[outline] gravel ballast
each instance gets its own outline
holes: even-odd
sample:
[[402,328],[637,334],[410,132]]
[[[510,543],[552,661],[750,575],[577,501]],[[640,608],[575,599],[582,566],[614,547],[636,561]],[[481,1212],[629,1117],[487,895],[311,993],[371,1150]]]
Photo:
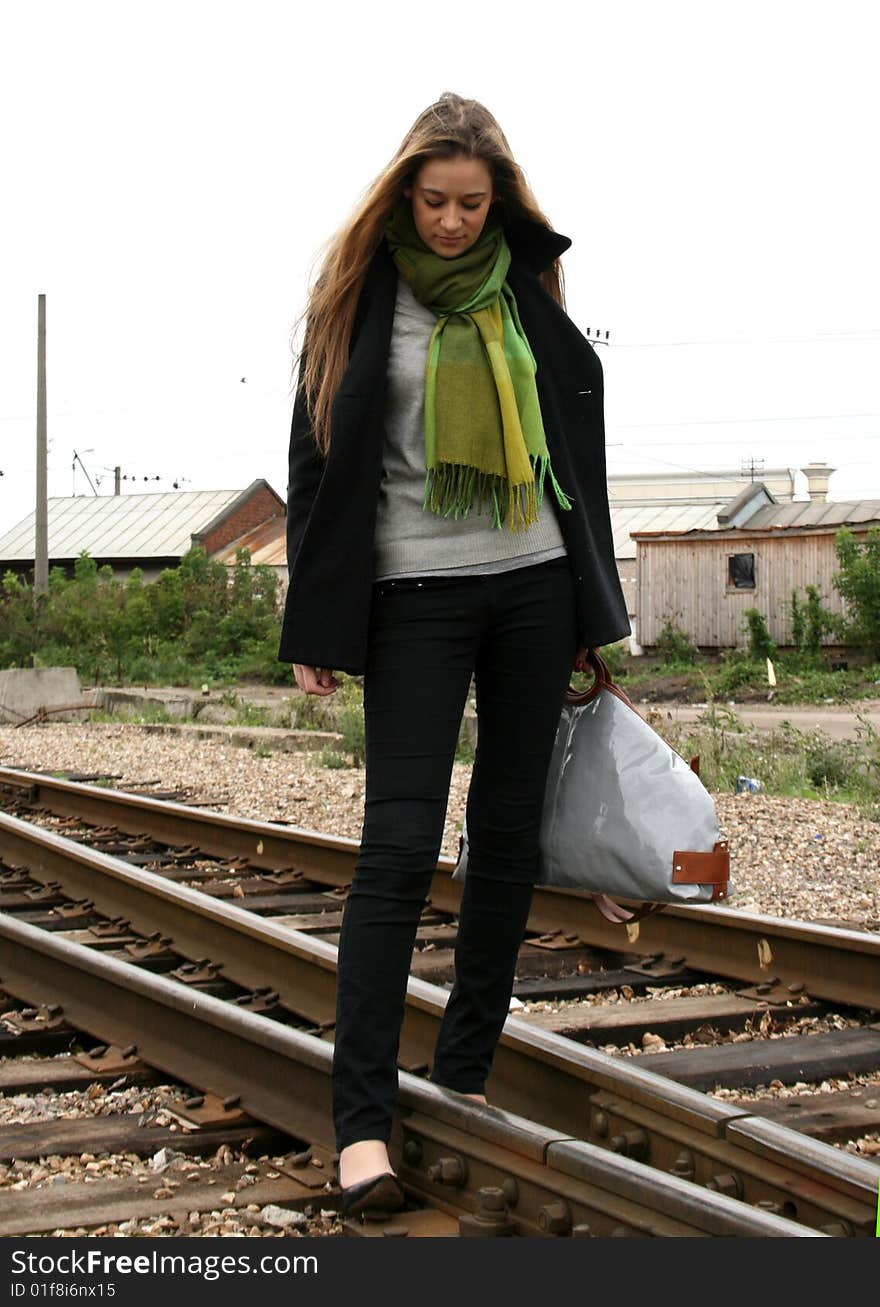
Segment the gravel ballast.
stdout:
[[[315,753],[261,753],[216,741],[154,735],[133,724],[53,724],[24,728],[0,727],[0,763],[43,770],[104,771],[122,776],[114,784],[122,788],[156,782],[232,814],[285,823],[305,829],[359,840],[363,824],[364,769],[325,767]],[[880,825],[863,817],[854,805],[833,801],[753,795],[715,794],[719,822],[731,845],[731,908],[808,920],[835,921],[880,931]],[[442,850],[447,857],[456,857],[471,772],[470,764],[454,763]]]

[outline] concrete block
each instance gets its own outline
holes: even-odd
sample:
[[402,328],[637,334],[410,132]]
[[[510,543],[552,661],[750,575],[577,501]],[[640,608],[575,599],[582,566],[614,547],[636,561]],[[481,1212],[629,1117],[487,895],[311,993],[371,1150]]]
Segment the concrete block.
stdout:
[[237,715],[236,709],[224,703],[215,701],[202,704],[198,703],[194,706],[198,708],[197,720],[200,724],[209,725],[228,725],[235,722]]
[[37,668],[8,669],[0,671],[0,723],[15,725],[33,719],[45,718],[50,721],[85,720],[88,714],[88,704],[83,696],[76,668],[70,667],[45,667]]
[[231,747],[252,748],[267,748],[285,752],[320,751],[326,748],[339,749],[343,739],[340,733],[311,730],[297,730],[267,727],[241,727],[218,725],[201,725],[197,723],[150,723],[140,726],[141,730],[156,734],[173,735],[192,740],[206,739],[219,741]]
[[181,721],[189,720],[192,716],[195,695],[189,693],[158,690],[153,691],[130,687],[124,688],[104,687],[102,693],[102,705],[105,710],[112,713],[128,714],[135,716],[162,713],[172,720]]

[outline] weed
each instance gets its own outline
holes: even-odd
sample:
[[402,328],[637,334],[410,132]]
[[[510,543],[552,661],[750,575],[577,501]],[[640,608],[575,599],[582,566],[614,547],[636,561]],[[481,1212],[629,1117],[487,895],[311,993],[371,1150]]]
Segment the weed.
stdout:
[[776,657],[776,646],[769,633],[764,616],[755,608],[748,608],[744,613],[747,625],[749,658],[754,663],[760,663]]
[[289,729],[327,731],[336,730],[337,707],[333,702],[341,691],[336,691],[335,695],[325,696],[299,694],[289,702],[284,723]]
[[267,707],[254,704],[248,700],[239,700],[237,715],[234,724],[242,726],[263,726],[268,724],[269,711]]
[[[629,649],[628,638],[600,648],[599,652],[615,679],[624,679],[628,674],[632,666],[633,661]],[[592,680],[592,672],[589,679]]]
[[850,780],[854,766],[853,749],[850,742],[833,742],[816,732],[806,745],[806,773],[810,782],[816,790],[821,790],[827,793],[845,788]]
[[709,790],[733,792],[739,774],[760,778],[768,794],[842,800],[856,803],[862,815],[872,820],[880,820],[880,775],[873,768],[872,756],[856,740],[836,741],[820,730],[804,731],[785,721],[772,731],[749,731],[735,714],[712,703],[693,726],[674,722],[656,713],[650,723],[683,758],[699,753],[701,778]]
[[656,651],[662,661],[662,665],[669,669],[692,666],[698,661],[699,651],[686,634],[668,619],[657,638]]
[[714,693],[721,696],[727,696],[739,690],[766,681],[766,666],[756,663],[746,650],[734,649],[724,653],[720,667],[712,679],[712,688]]
[[350,676],[339,673],[340,686],[333,698],[337,700],[337,712],[335,728],[342,736],[342,745],[351,758],[351,766],[363,767],[365,759],[365,730],[362,686]]
[[475,758],[475,751],[463,719],[460,727],[455,754],[455,761],[461,763],[468,765],[473,765]]
[[139,708],[133,706],[121,707],[112,710],[104,709],[91,709],[89,713],[89,722],[115,724],[121,723],[134,724],[162,724],[169,723],[175,720],[162,704],[146,703]]

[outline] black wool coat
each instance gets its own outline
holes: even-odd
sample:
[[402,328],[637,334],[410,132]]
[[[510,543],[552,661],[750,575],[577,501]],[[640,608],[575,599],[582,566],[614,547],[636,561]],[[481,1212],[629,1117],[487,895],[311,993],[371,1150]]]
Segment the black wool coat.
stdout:
[[[383,451],[386,374],[399,275],[384,238],[371,262],[357,306],[349,350],[349,363],[332,404],[330,449],[326,461],[317,449],[302,392],[297,387],[290,441],[286,534],[289,580],[278,659],[360,674],[365,670],[374,565],[373,548]],[[631,631],[614,557],[606,481],[602,367],[597,352],[543,286],[537,275],[572,244],[568,238],[535,223],[521,220],[505,228],[512,257],[508,277],[537,366],[536,379],[548,449],[556,478],[574,507],[561,510],[547,478],[542,503],[556,513],[572,570],[580,640],[587,648],[618,641]]]

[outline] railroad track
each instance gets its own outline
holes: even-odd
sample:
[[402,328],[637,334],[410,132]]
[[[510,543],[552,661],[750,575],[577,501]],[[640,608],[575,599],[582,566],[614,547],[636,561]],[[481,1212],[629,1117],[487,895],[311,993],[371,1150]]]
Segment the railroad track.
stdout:
[[[6,801],[69,831],[74,813],[80,834],[115,851],[74,844],[65,836],[5,814],[0,825],[0,849],[9,870],[0,886],[0,906],[19,914],[18,927],[74,926],[80,937],[56,941],[81,948],[90,931],[101,935],[106,963],[111,943],[131,961],[138,951],[155,970],[171,964],[173,989],[217,1002],[211,987],[244,986],[259,1021],[279,1027],[279,1013],[259,1015],[260,996],[269,993],[285,1017],[300,1022],[307,1043],[328,1051],[333,1014],[335,949],[316,932],[338,926],[338,894],[357,848],[351,841],[329,840],[265,823],[247,821],[6,769],[0,776]],[[755,1115],[754,1104],[727,1105],[625,1059],[612,1058],[513,1016],[503,1034],[490,1087],[498,1112],[461,1105],[472,1134],[474,1115],[497,1134],[512,1116],[574,1142],[611,1162],[639,1165],[652,1177],[651,1187],[673,1180],[734,1201],[735,1206],[830,1234],[873,1234],[878,1167]],[[471,1216],[480,1210],[480,1174],[467,1166],[438,1167],[443,1157],[423,1162],[425,1141],[408,1133],[422,1109],[408,1108],[403,1093],[396,1138],[404,1181],[424,1200],[454,1191]],[[410,1092],[438,1093],[415,1074],[426,1069],[446,995],[437,986],[412,978],[400,1051]],[[838,957],[825,971],[829,998],[855,993],[877,964],[877,939],[820,929],[826,957]],[[441,863],[432,891],[424,953],[437,979],[450,926],[438,918],[453,909],[458,887]],[[727,1000],[736,1018],[782,1010],[780,986],[786,985],[785,1011],[803,1009],[819,996],[789,991],[802,983],[783,974],[767,994]],[[793,923],[748,918],[764,947],[757,959],[758,975],[719,972],[761,984],[761,961],[795,958]],[[654,983],[665,969],[680,977],[684,964],[630,959],[631,967],[566,978],[569,985],[605,986],[624,969],[634,985]],[[314,1134],[292,1129],[287,1079],[281,1103],[257,1101],[262,1091],[248,1087],[241,1099],[250,1113],[298,1137],[312,1139]],[[238,1093],[241,1085],[207,1081],[170,1057],[182,1041],[177,1031],[171,1047],[146,1059],[221,1094]],[[572,907],[583,910],[583,899],[541,890],[535,899],[558,898],[555,920],[548,901],[538,903],[538,930],[564,919],[572,936]],[[522,1199],[503,1215],[520,1232],[540,1232],[544,1202],[528,1216]],[[126,1037],[109,1030],[107,1013],[99,1030],[96,1016],[69,1018],[114,1044]],[[34,1003],[33,980],[23,967],[10,989]],[[573,949],[546,948],[539,938],[531,951],[552,965]],[[566,988],[562,979],[519,981],[521,991]],[[720,954],[725,967],[745,966],[736,947]],[[842,960],[850,937],[857,942],[853,975]],[[851,1032],[868,1043],[877,1035],[868,1022]],[[574,1220],[567,1225],[601,1229],[600,1219]],[[330,1118],[326,1090],[318,1117]],[[757,1065],[757,1042],[729,1047],[750,1049]],[[646,1224],[612,1226],[645,1232]],[[775,1039],[762,1048],[795,1042]],[[178,964],[167,957],[171,940]],[[481,1229],[493,1224],[483,1212]],[[152,870],[164,866],[170,880]]]
[[[53,1233],[142,1234],[275,1233],[297,1228],[300,1233],[327,1233],[335,1224],[336,1197],[324,1193],[328,1172],[320,1155],[251,1117],[230,1100],[224,1103],[177,1082],[170,1084],[139,1058],[133,1048],[112,1049],[72,1030],[57,1014],[23,1008],[2,997],[3,1015],[19,1036],[12,1040],[8,1027],[0,1032],[0,1048],[14,1053],[0,1062],[0,1091],[4,1110],[0,1138],[0,1231],[3,1237]],[[33,1052],[48,1047],[64,1050],[63,1055]]]
[[[410,1210],[361,1226],[347,1222],[348,1232],[370,1238],[398,1234],[422,1236],[728,1236],[801,1237],[817,1233],[804,1226],[595,1147],[528,1120],[476,1106],[405,1073],[401,1077],[401,1119],[391,1146],[403,1159],[398,1169],[410,1199]],[[243,1108],[261,1121],[310,1142],[300,1150],[302,1180],[287,1166],[283,1201],[286,1209],[315,1204],[315,1166],[327,1157],[331,1047],[324,1041],[156,973],[8,917],[1,918],[4,989],[42,999],[42,1007],[32,1014],[30,1027],[61,1021],[120,1040],[137,1033],[138,1047],[100,1049],[94,1065],[97,1072],[108,1057],[111,1073],[126,1071],[136,1053],[148,1064],[227,1093],[219,1108],[232,1112]],[[153,1194],[160,1211],[180,1212],[191,1191]],[[112,1192],[105,1192],[97,1218],[105,1221],[116,1209]],[[72,1207],[78,1224],[96,1217],[83,1200]],[[15,1203],[9,1222],[28,1224]],[[214,1105],[213,1125],[225,1124]],[[64,1008],[50,1000],[64,994]]]

